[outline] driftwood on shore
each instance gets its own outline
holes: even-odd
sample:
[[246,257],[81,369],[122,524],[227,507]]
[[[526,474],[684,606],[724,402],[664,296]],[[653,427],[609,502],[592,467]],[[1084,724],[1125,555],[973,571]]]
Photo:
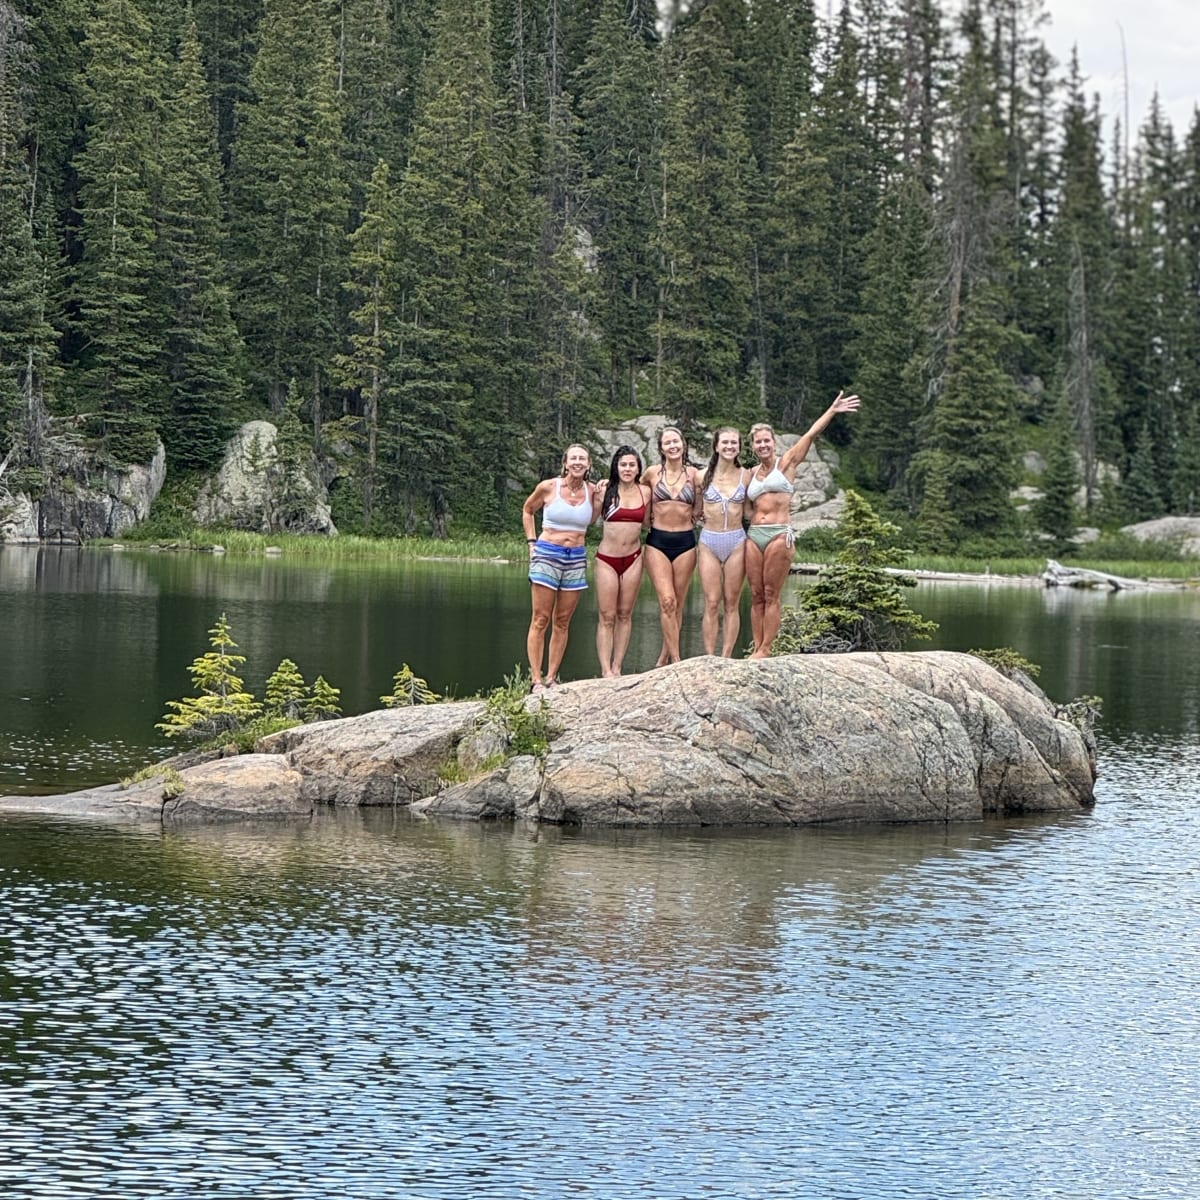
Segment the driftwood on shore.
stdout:
[[1161,588],[1172,584],[1145,579],[1136,579],[1114,575],[1099,571],[1076,567],[1065,566],[1053,559],[1049,559],[1042,576],[1045,586],[1052,587],[1063,586],[1081,588],[1106,587],[1112,590],[1133,590]]

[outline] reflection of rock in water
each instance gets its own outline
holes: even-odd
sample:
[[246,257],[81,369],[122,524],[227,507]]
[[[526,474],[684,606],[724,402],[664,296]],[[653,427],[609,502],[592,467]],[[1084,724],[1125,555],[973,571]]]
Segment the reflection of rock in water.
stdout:
[[91,550],[75,546],[7,546],[0,558],[0,591],[38,591],[68,595],[89,595],[105,592],[118,592],[138,596],[157,596],[159,588],[144,560],[105,550]]
[[[554,688],[547,701],[553,734],[545,758],[514,757],[455,786],[443,787],[446,766],[477,764],[481,701],[377,712],[276,733],[259,744],[263,753],[183,771],[183,799],[161,811],[164,819],[200,820],[225,812],[257,815],[306,813],[316,804],[410,806],[422,814],[591,826],[793,825],[855,821],[965,821],[993,813],[1081,810],[1092,803],[1093,766],[1086,742],[1033,685],[1022,687],[970,655],[932,652],[787,657],[757,662],[702,658],[624,679],[582,681]],[[59,807],[76,811],[133,810],[132,796],[62,797]],[[149,796],[145,815],[158,815]],[[273,801],[263,802],[267,779]]]

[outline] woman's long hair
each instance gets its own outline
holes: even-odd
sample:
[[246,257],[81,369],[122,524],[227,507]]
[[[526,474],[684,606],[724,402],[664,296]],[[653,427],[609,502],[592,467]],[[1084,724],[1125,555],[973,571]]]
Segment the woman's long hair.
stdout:
[[604,519],[619,506],[619,491],[620,481],[618,469],[618,464],[623,457],[632,455],[637,463],[637,474],[634,481],[640,481],[644,469],[641,457],[637,450],[629,445],[621,445],[615,452],[611,461],[609,475],[602,506],[602,515]]
[[726,433],[734,433],[739,439],[739,456],[741,451],[741,436],[740,431],[733,427],[720,427],[714,431],[712,442],[712,454],[701,482],[701,490],[706,491],[711,482],[719,460],[718,443],[721,436]]

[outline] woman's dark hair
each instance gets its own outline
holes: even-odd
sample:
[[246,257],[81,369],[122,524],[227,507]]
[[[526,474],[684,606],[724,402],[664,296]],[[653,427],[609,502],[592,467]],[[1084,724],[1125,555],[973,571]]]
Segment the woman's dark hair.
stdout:
[[602,518],[619,505],[619,480],[618,465],[621,459],[628,456],[633,456],[637,463],[637,471],[636,480],[640,480],[644,470],[641,456],[635,448],[629,445],[621,445],[615,452],[611,460],[609,476],[601,510]]
[[701,490],[706,491],[711,481],[717,464],[719,460],[718,443],[721,436],[727,433],[735,433],[739,439],[739,454],[741,445],[741,438],[740,431],[732,426],[720,427],[714,431],[712,439],[712,454],[701,482]]

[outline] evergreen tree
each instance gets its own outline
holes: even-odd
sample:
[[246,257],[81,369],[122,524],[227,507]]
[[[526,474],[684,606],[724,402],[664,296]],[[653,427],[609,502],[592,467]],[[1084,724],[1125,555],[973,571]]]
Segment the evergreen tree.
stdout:
[[862,49],[849,0],[844,0],[830,51],[831,58],[816,101],[811,141],[817,157],[823,161],[829,184],[828,210],[817,250],[818,268],[827,280],[826,304],[809,318],[818,373],[812,384],[820,396],[836,394],[849,381],[849,345],[864,283],[864,246],[875,223],[879,190],[875,151],[862,84]]
[[655,88],[656,72],[654,55],[643,32],[628,25],[624,0],[605,0],[591,34],[587,56],[575,78],[582,124],[580,140],[588,172],[586,223],[595,245],[596,269],[590,314],[601,333],[609,359],[609,401],[615,406],[638,405],[638,377],[643,365],[653,358],[652,328],[655,309],[654,192],[659,173],[657,161],[660,101]]
[[1086,512],[1091,513],[1097,501],[1098,467],[1113,409],[1112,381],[1107,366],[1108,297],[1112,289],[1112,245],[1114,238],[1100,176],[1099,114],[1089,109],[1082,94],[1077,62],[1072,60],[1068,102],[1064,111],[1061,159],[1061,196],[1052,234],[1052,286],[1060,301],[1059,370],[1065,381],[1064,388],[1072,419],[1071,433],[1080,455]]
[[304,707],[304,719],[308,722],[321,721],[335,719],[341,716],[340,697],[340,690],[327,682],[322,675],[318,675],[314,681]]
[[350,349],[335,360],[335,380],[357,400],[356,408],[361,411],[366,457],[360,469],[363,528],[370,529],[374,515],[378,478],[380,415],[387,379],[387,365],[395,334],[396,208],[396,194],[386,162],[380,161],[376,166],[368,190],[361,224],[351,237],[349,291],[355,305],[350,315]]
[[[962,327],[952,344],[941,393],[936,399],[929,437],[912,464],[919,478],[926,481],[921,502],[920,518],[926,531],[939,527],[950,530],[950,541],[931,544],[930,549],[947,550],[968,541],[1002,536],[1014,529],[1014,510],[1008,495],[1016,481],[1014,454],[1016,388],[999,361],[1005,344],[1005,335],[987,291],[977,288],[963,317]],[[937,489],[927,487],[929,471],[937,470]]]
[[[342,149],[347,164],[350,187],[351,225],[358,225],[366,202],[369,183],[378,163],[401,164],[407,123],[404,114],[406,87],[396,24],[398,13],[393,0],[338,0],[336,15],[336,86],[343,114]],[[427,4],[404,7],[429,8]]]
[[764,206],[757,308],[761,341],[760,354],[761,370],[769,415],[782,427],[798,426],[819,379],[817,316],[832,307],[831,282],[823,267],[822,242],[832,203],[832,191],[825,161],[814,149],[811,123],[805,122],[784,150],[777,174],[768,183],[770,194]]
[[222,613],[217,623],[209,632],[212,649],[194,660],[188,671],[198,695],[167,703],[169,711],[156,726],[167,736],[212,737],[236,730],[261,713],[261,707],[250,693],[245,692],[243,682],[238,673],[245,661],[245,656],[238,653],[226,615]]
[[238,112],[251,98],[249,75],[254,57],[256,31],[262,15],[263,0],[190,0],[191,10],[202,48],[201,57],[205,65],[214,109],[218,145],[222,163],[228,165],[231,146],[238,132]]
[[857,492],[847,491],[845,509],[836,528],[838,547],[833,564],[822,569],[815,584],[803,590],[803,609],[787,607],[773,653],[806,652],[815,653],[898,650],[910,640],[928,638],[937,628],[936,623],[920,617],[902,598],[901,587],[916,587],[916,578],[889,570],[904,563],[907,554],[893,544],[900,531],[893,523],[882,520]]
[[169,461],[183,469],[206,469],[216,464],[240,407],[240,382],[237,372],[241,347],[232,318],[221,243],[221,219],[216,138],[195,26],[190,24],[185,29],[164,122],[162,179],[160,207],[160,252],[169,267],[170,317],[165,351],[171,403],[163,425]]
[[744,350],[750,322],[750,254],[746,186],[754,169],[732,54],[741,34],[742,9],[734,0],[710,0],[691,27],[675,35],[679,42],[669,85],[661,164],[659,297],[656,324],[657,361],[656,402],[687,428],[702,414],[735,413],[746,392]]
[[1158,518],[1164,514],[1164,502],[1159,486],[1158,470],[1154,453],[1154,441],[1147,423],[1140,432],[1127,470],[1122,479],[1120,489],[1120,503],[1123,516],[1126,521],[1132,523]]
[[[37,203],[35,179],[23,146],[27,130],[27,111],[23,102],[33,72],[24,21],[6,0],[0,0],[0,462],[12,471],[23,466],[41,467],[46,411],[46,388],[56,343],[55,331],[47,318],[49,273],[33,218]],[[0,467],[0,482],[6,472]]]
[[83,258],[77,269],[76,290],[84,401],[90,406],[91,428],[114,459],[144,461],[155,451],[157,426],[166,413],[163,361],[165,315],[161,301],[161,267],[155,256],[152,199],[157,181],[156,132],[161,122],[162,66],[151,52],[152,28],[135,0],[98,0],[87,34],[88,63],[85,76],[86,146],[78,157]]
[[266,682],[263,711],[265,715],[295,720],[301,719],[309,696],[309,691],[297,666],[290,658],[283,658]]
[[1075,498],[1081,480],[1077,466],[1072,427],[1072,408],[1068,393],[1062,391],[1051,428],[1052,437],[1046,455],[1046,466],[1040,485],[1042,496],[1033,504],[1031,513],[1036,529],[1051,537],[1054,554],[1061,553],[1075,533],[1077,518]]
[[411,153],[398,196],[399,291],[401,302],[395,350],[388,362],[381,467],[405,528],[428,516],[435,536],[446,536],[453,503],[482,482],[488,492],[498,464],[505,463],[511,447],[487,441],[488,422],[494,418],[488,387],[494,352],[496,214],[499,172],[491,133],[496,106],[486,5],[480,0],[444,0],[421,90],[427,100],[414,126]]
[[74,157],[80,147],[86,106],[84,96],[87,49],[84,37],[93,5],[87,0],[18,0],[14,10],[22,13],[24,33],[35,69],[25,82],[30,100],[26,136],[28,161],[41,178],[38,191],[52,198],[52,209],[66,222],[78,201]]
[[785,149],[809,112],[812,98],[817,30],[813,0],[760,0],[749,7],[743,55],[748,132],[761,173],[769,177],[778,170]]
[[854,319],[855,339],[851,347],[855,384],[871,401],[871,419],[856,433],[855,444],[860,473],[874,487],[889,490],[901,488],[917,446],[920,424],[927,400],[929,344],[935,320],[931,299],[935,271],[932,202],[915,169],[889,187],[882,200],[876,226],[868,242],[861,310]]
[[233,262],[237,265],[237,315],[248,352],[250,383],[275,412],[282,408],[290,379],[299,379],[309,401],[314,435],[318,437],[328,401],[328,368],[339,345],[341,286],[345,275],[347,190],[340,154],[341,124],[335,89],[333,44],[317,0],[265,0],[255,60],[249,76],[254,98],[243,105],[238,138],[234,144],[230,194]]

